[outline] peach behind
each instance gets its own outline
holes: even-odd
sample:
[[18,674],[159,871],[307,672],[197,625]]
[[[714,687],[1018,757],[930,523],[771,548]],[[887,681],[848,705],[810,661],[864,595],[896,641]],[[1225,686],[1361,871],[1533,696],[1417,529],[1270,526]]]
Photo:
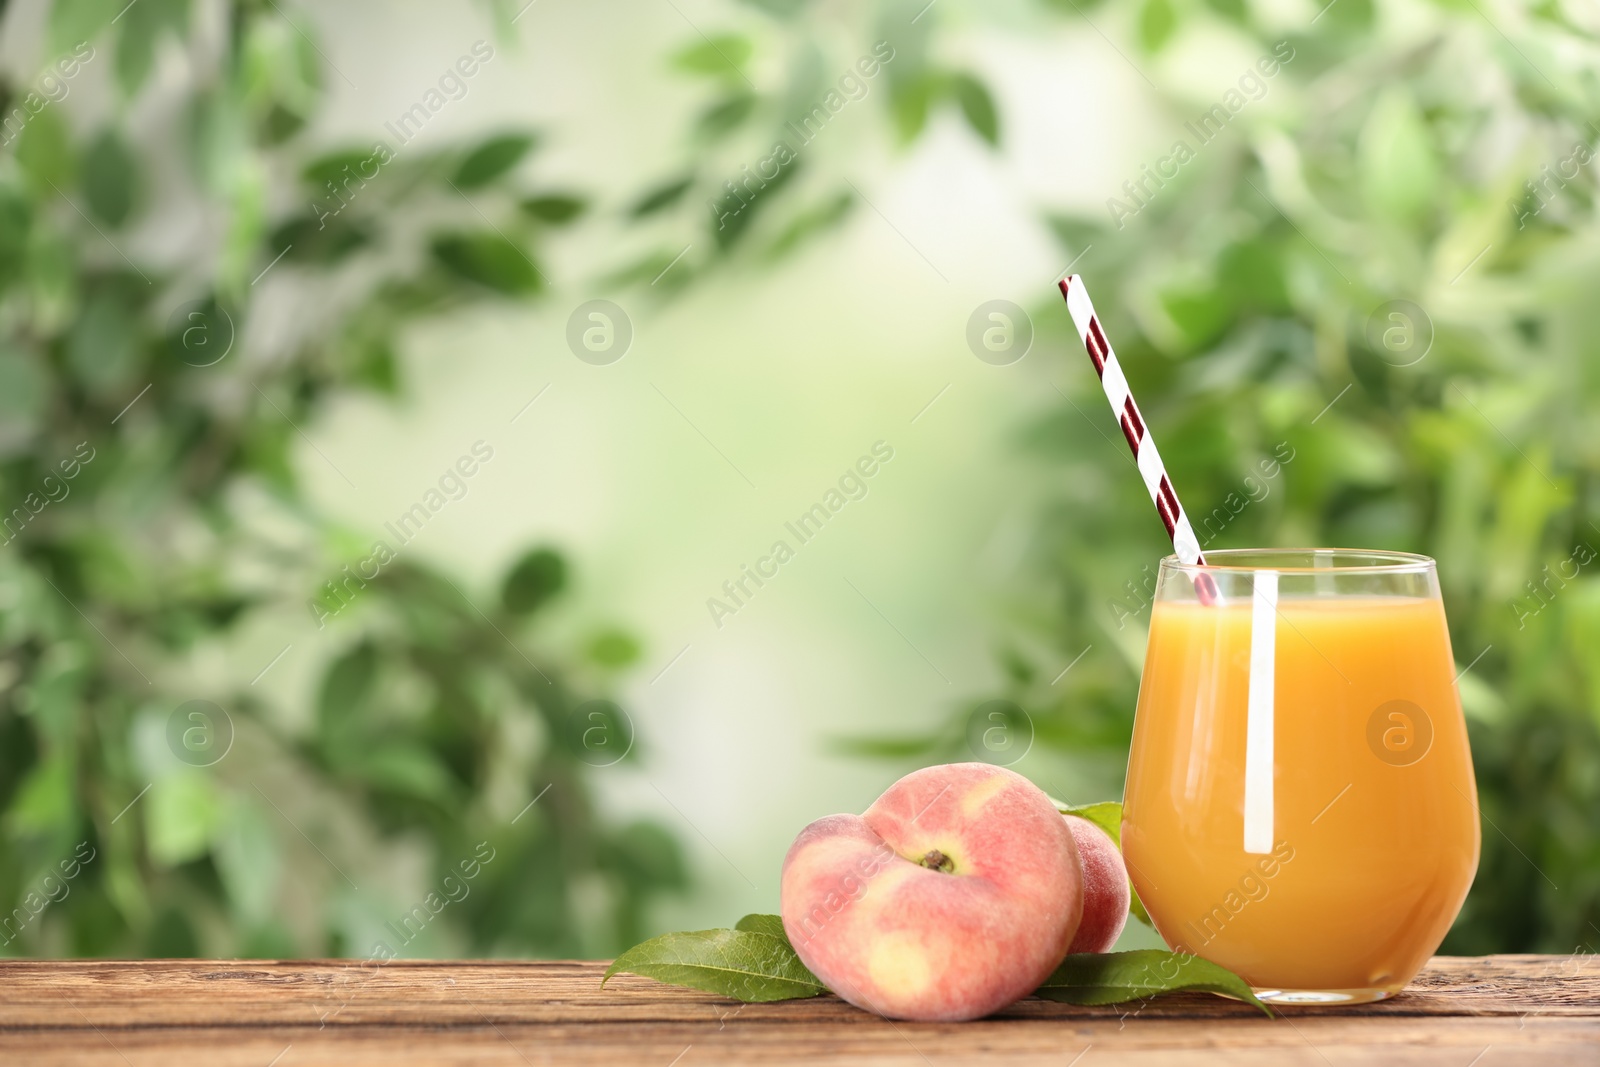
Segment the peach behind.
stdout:
[[[926,768],[896,781],[862,816],[836,815],[818,820],[802,830],[784,861],[780,906],[786,933],[802,961],[832,990],[852,1004],[895,1018],[956,1021],[987,1015],[1033,991],[1061,961],[1078,927],[1083,905],[1082,870],[1071,832],[1046,795],[1020,774],[985,764],[973,763]],[[922,865],[931,852],[948,859],[948,871]]]

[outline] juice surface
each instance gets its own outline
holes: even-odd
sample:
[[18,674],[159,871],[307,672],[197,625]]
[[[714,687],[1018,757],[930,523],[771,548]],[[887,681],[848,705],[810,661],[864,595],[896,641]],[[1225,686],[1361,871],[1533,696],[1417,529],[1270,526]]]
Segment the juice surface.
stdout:
[[1417,973],[1452,924],[1476,871],[1480,843],[1475,787],[1442,604],[1436,598],[1376,597],[1282,599],[1276,629],[1272,854],[1247,854],[1243,839],[1246,721],[1251,629],[1251,604],[1155,603],[1126,786],[1123,838],[1133,883],[1166,942],[1231,968],[1260,989],[1396,990]]

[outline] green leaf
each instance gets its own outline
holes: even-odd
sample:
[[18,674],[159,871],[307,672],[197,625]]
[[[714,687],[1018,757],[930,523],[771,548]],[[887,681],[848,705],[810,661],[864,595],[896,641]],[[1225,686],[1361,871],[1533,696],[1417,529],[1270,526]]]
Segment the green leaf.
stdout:
[[339,150],[322,155],[305,164],[301,172],[302,180],[314,186],[313,195],[338,203],[333,194],[327,187],[329,183],[339,188],[343,181],[354,180],[357,185],[369,180],[363,170],[370,173],[379,160],[377,153],[370,149],[349,148]]
[[1206,991],[1233,997],[1256,1006],[1270,1017],[1272,1013],[1243,979],[1222,967],[1196,956],[1149,949],[1110,953],[1085,953],[1069,955],[1034,995],[1049,1000],[1085,1006],[1113,1004],[1179,991]]
[[16,143],[16,159],[42,196],[54,196],[58,191],[65,194],[77,165],[60,108],[48,107],[33,117],[23,129]]
[[453,178],[453,182],[463,189],[475,189],[486,185],[501,177],[515,167],[533,146],[537,138],[531,133],[500,134],[483,142],[463,159]]
[[[1338,0],[1327,6],[1325,15],[1318,19],[1319,26],[1327,35],[1352,35],[1365,33],[1374,26],[1376,15],[1376,6],[1373,0]],[[1475,5],[1461,4],[1461,10],[1470,12],[1474,10]]]
[[1170,0],[1145,0],[1138,19],[1138,32],[1140,42],[1146,52],[1154,53],[1160,50],[1173,36],[1177,27],[1177,14]]
[[90,210],[110,227],[120,227],[132,213],[138,190],[138,161],[113,128],[108,127],[90,147],[84,158],[83,186]]
[[118,83],[127,95],[132,96],[145,81],[153,67],[156,47],[161,36],[168,31],[181,36],[188,28],[189,0],[140,0],[126,8],[119,21],[120,32],[115,59],[115,67]]
[[1393,86],[1380,94],[1361,132],[1358,146],[1362,192],[1375,214],[1398,219],[1415,219],[1437,202],[1441,194],[1439,169],[1432,147],[1432,134],[1417,104],[1403,87]]
[[999,144],[999,116],[993,98],[985,85],[970,74],[958,73],[949,76],[948,91],[958,103],[969,126],[992,147]]
[[128,385],[137,366],[139,335],[135,319],[121,296],[110,290],[102,290],[90,297],[68,333],[67,363],[76,379],[95,395],[109,395]]
[[156,780],[142,804],[151,858],[159,865],[174,866],[199,858],[209,850],[214,829],[222,815],[221,805],[211,778],[197,771],[186,769]]
[[932,73],[924,71],[910,78],[895,84],[891,91],[890,105],[891,115],[901,142],[908,143],[916,138],[926,124],[929,108],[941,85],[941,79]]
[[691,188],[694,179],[692,174],[680,178],[668,180],[653,187],[642,195],[627,212],[632,219],[643,218],[661,211],[677,202]]
[[540,548],[525,554],[506,575],[502,585],[501,600],[506,610],[515,615],[527,615],[537,610],[562,590],[566,583],[566,563],[562,556],[553,550]]
[[49,34],[52,53],[65,53],[78,44],[90,41],[106,28],[124,5],[123,0],[56,0],[50,5]]
[[766,251],[768,257],[775,260],[789,253],[809,239],[835,226],[851,213],[855,202],[853,193],[846,191],[798,213],[773,241]]
[[785,939],[753,930],[706,930],[662,935],[631,948],[616,959],[606,971],[601,984],[617,973],[629,972],[667,983],[724,995],[750,1004],[818,996],[827,991],[821,982],[806,969]]
[[753,50],[749,38],[734,34],[721,34],[698,41],[678,52],[672,59],[673,65],[679,69],[693,73],[717,76],[736,76],[740,75]]
[[339,760],[340,770],[374,788],[397,794],[441,803],[449,800],[455,788],[449,773],[433,752],[416,744],[400,741],[377,743],[359,750],[342,753]]
[[615,629],[608,629],[595,634],[590,640],[586,648],[588,658],[599,665],[613,669],[624,667],[637,661],[642,651],[639,641],[626,631]]
[[780,916],[769,914],[754,913],[743,916],[735,925],[734,930],[749,932],[761,933],[780,938],[787,942],[787,935]]
[[543,286],[542,278],[531,260],[520,247],[496,232],[476,232],[438,235],[431,242],[431,250],[436,261],[448,271],[458,277],[508,295],[523,295],[538,292]]
[[0,185],[0,290],[9,285],[28,268],[27,251],[32,224],[32,207],[22,191],[12,183]]
[[529,216],[548,225],[556,226],[565,225],[573,221],[585,210],[586,202],[582,197],[570,194],[547,194],[522,200],[519,205],[522,211]]
[[362,642],[332,663],[324,675],[318,698],[317,712],[319,721],[325,730],[334,723],[359,717],[376,678],[377,654],[372,645]]
[[707,108],[701,115],[696,126],[697,134],[708,140],[717,140],[731,133],[744,123],[754,112],[758,99],[754,94],[747,91],[733,93]]
[[1206,5],[1212,10],[1231,22],[1241,25],[1247,24],[1249,17],[1249,12],[1246,0],[1206,0]]

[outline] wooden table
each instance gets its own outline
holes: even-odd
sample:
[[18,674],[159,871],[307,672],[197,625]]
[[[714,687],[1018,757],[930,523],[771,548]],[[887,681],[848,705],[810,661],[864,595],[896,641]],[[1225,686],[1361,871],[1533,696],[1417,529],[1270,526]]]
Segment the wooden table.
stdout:
[[1404,995],[1386,1003],[1339,1009],[1298,1009],[1271,1021],[1238,1002],[1188,993],[1121,1007],[1080,1008],[1028,999],[994,1018],[967,1024],[891,1023],[829,998],[751,1006],[623,975],[601,990],[597,962],[265,961],[0,961],[0,1065],[88,1064],[129,1067],[201,1064],[222,1067],[304,1067],[315,1064],[640,1064],[679,1067],[708,1063],[892,1064],[901,1067],[989,1062],[1094,1067],[1115,1064],[1339,1065],[1365,1063],[1500,1067],[1530,1064],[1600,1065],[1600,960],[1593,956],[1500,956],[1481,958],[1436,958]]

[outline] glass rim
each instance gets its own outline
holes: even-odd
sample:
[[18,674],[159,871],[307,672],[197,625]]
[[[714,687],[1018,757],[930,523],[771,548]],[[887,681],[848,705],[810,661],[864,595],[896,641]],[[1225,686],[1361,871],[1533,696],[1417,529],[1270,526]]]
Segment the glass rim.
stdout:
[[[1258,548],[1222,549],[1205,553],[1206,564],[1185,564],[1173,553],[1160,560],[1160,569],[1193,574],[1222,572],[1246,574],[1269,570],[1285,574],[1395,574],[1429,572],[1436,567],[1434,558],[1421,554],[1388,550],[1319,547],[1315,548]],[[1305,560],[1323,556],[1333,560],[1359,560],[1367,562],[1341,562],[1326,566],[1308,565],[1279,565],[1268,561],[1275,556]],[[1227,562],[1231,558],[1248,558],[1258,561],[1246,564]]]

